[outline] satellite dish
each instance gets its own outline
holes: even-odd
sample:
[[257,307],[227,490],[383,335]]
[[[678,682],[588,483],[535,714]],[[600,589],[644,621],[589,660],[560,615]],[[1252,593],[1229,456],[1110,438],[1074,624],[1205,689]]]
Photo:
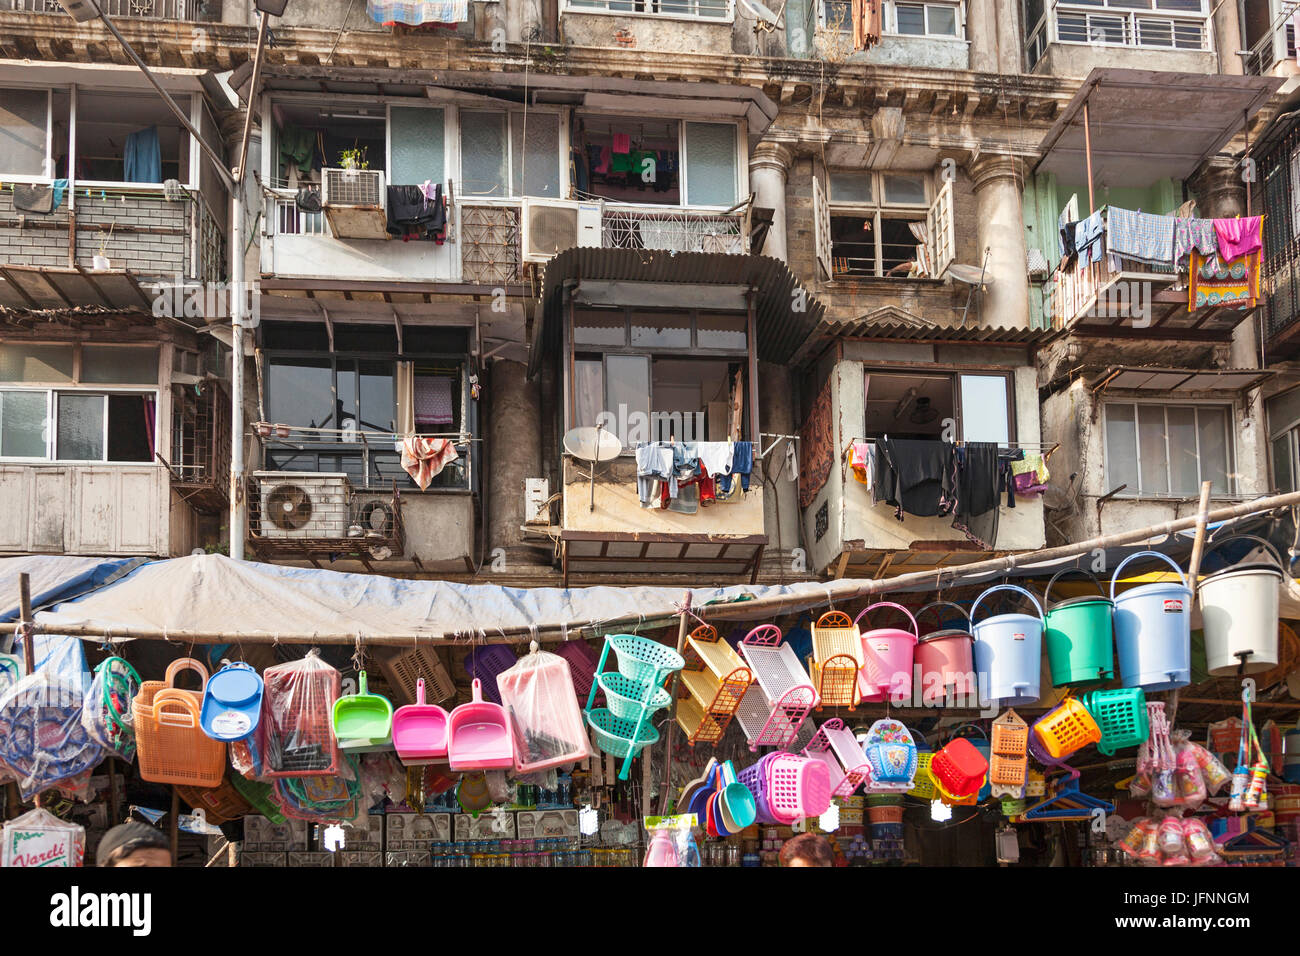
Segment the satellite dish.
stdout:
[[566,452],[576,458],[593,464],[613,460],[623,451],[622,443],[617,436],[607,431],[601,426],[594,427],[578,427],[570,430],[563,436],[563,445]]
[[952,263],[946,268],[946,274],[956,280],[969,285],[987,284],[989,280],[987,274],[982,268],[964,264]]
[[605,430],[602,423],[594,427],[585,426],[572,429],[563,436],[563,446],[567,454],[591,464],[590,481],[590,510],[594,512],[594,482],[596,465],[602,462],[614,460],[622,451],[623,447],[621,440],[615,435]]
[[741,4],[752,14],[757,18],[765,22],[774,27],[778,25],[778,19],[777,15],[773,13],[762,3],[757,0],[741,0]]

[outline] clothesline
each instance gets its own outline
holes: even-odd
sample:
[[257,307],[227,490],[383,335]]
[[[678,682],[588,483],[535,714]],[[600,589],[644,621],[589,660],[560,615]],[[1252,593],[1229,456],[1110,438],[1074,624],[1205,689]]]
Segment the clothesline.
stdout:
[[[346,434],[355,436],[359,441],[399,442],[407,437],[456,439],[455,444],[464,444],[484,441],[464,432],[429,433],[419,432],[412,435],[399,434],[395,432],[352,429],[339,429],[303,426],[289,426],[265,422],[257,422],[252,424],[255,430],[271,429],[272,433],[260,437],[276,439],[283,441],[287,440],[296,432],[318,435],[340,436]],[[275,434],[275,429],[286,428],[290,433],[289,437]]]

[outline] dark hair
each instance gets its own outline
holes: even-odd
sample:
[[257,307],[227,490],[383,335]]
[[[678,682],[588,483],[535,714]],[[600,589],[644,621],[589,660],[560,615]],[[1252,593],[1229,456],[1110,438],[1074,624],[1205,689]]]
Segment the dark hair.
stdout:
[[790,866],[793,861],[801,860],[812,866],[821,867],[834,867],[834,854],[830,843],[822,836],[812,833],[803,833],[785,842],[780,852],[779,861],[781,866]]

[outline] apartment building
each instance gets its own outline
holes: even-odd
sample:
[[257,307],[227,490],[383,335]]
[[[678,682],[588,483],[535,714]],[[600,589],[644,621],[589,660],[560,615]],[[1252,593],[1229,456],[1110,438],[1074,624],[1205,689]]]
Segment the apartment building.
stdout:
[[[903,573],[1149,523],[1182,509],[1208,477],[1226,499],[1274,487],[1260,393],[1277,374],[1261,366],[1255,305],[1188,308],[1187,275],[1105,254],[1083,271],[1061,261],[1059,227],[1110,207],[1165,215],[1193,200],[1202,218],[1234,217],[1259,202],[1236,162],[1279,108],[1295,54],[1280,0],[1267,24],[1254,4],[1200,0],[879,0],[880,39],[856,51],[847,0],[791,0],[778,11],[751,0],[532,0],[404,5],[403,24],[391,4],[290,0],[253,90],[251,3],[158,1],[108,10],[212,145],[232,156],[246,107],[253,111],[245,274],[256,283],[256,326],[237,360],[244,362],[249,556],[266,561],[513,583],[716,582]],[[219,308],[175,320],[144,308],[169,276],[211,282],[226,276],[229,196],[100,24],[74,24],[52,0],[9,0],[0,13],[0,125],[14,132],[0,156],[0,489],[25,520],[12,522],[4,550],[166,555],[218,544],[227,515],[229,324]],[[889,439],[986,444],[1045,464],[1035,491],[995,508],[995,532],[976,534],[947,515],[905,513],[858,479],[852,456]],[[634,443],[685,438],[749,442],[749,488],[714,503],[692,491],[671,507],[645,507]],[[156,127],[160,182],[136,180],[123,152]],[[65,197],[48,212],[14,211],[12,185],[59,187]],[[424,485],[403,466],[402,436],[415,432],[431,441]],[[618,442],[608,458],[565,438],[600,423]],[[141,343],[157,361],[117,362],[104,374],[98,350]],[[207,398],[207,438],[186,444],[188,407]],[[1195,451],[1146,455],[1196,435]],[[1147,322],[1116,289],[1150,305]]]

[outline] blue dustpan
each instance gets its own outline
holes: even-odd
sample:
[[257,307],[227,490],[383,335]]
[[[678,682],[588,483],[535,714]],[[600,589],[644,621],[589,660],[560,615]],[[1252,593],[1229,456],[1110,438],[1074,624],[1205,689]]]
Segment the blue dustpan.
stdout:
[[200,716],[200,726],[204,733],[212,739],[228,742],[240,741],[250,736],[258,727],[263,693],[263,681],[252,666],[242,662],[227,663],[206,682]]

